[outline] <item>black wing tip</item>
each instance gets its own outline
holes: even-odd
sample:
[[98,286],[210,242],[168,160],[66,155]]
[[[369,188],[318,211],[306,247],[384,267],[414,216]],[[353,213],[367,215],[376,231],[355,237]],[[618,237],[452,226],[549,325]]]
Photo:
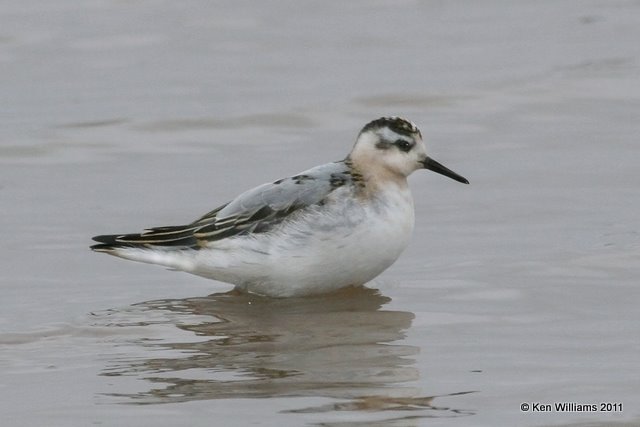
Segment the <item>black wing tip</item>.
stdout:
[[148,230],[144,233],[140,234],[130,234],[98,235],[91,238],[99,244],[91,245],[90,249],[97,252],[112,252],[121,248],[176,247],[197,247],[197,241],[193,234],[191,228],[186,228],[182,226],[174,227],[161,227]]
[[100,235],[92,237],[92,241],[93,240],[100,243],[90,246],[90,250],[97,252],[102,252],[111,253],[120,248],[129,247],[135,247],[135,245],[127,242],[122,242],[117,239],[124,237],[126,235]]
[[[100,235],[92,237],[92,240],[104,244],[114,244],[117,242],[117,238],[121,235]],[[98,245],[93,245],[96,246],[100,246]]]

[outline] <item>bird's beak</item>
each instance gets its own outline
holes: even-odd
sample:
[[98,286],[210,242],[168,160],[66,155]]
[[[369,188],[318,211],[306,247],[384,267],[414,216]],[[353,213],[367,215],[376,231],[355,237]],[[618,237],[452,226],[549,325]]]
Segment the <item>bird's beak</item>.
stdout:
[[469,181],[465,178],[444,166],[438,162],[428,157],[426,157],[422,164],[424,168],[430,170],[448,177],[457,181],[465,184],[469,184]]

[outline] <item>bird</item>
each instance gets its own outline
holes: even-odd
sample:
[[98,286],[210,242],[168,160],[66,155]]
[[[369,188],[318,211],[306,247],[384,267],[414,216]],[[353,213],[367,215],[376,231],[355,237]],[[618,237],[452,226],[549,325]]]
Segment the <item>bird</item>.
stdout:
[[158,265],[234,285],[234,291],[279,298],[315,295],[366,284],[392,265],[408,245],[413,231],[415,218],[413,198],[406,178],[416,170],[427,169],[468,185],[468,180],[427,155],[421,132],[415,124],[401,117],[389,116],[371,121],[361,129],[349,154],[342,160],[320,165],[295,175],[260,185],[185,225],[154,227],[135,234],[96,235],[91,250],[134,261]]

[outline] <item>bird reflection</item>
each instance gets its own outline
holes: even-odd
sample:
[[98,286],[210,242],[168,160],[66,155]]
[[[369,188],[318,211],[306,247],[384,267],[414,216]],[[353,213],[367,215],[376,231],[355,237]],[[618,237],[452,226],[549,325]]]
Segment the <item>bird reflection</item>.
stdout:
[[[153,333],[132,341],[135,345],[144,349],[144,357],[127,357],[113,360],[101,374],[107,376],[135,376],[150,382],[150,389],[141,392],[112,394],[128,403],[147,404],[230,398],[250,398],[308,396],[346,399],[348,403],[295,410],[291,412],[320,412],[341,410],[432,409],[449,411],[449,408],[436,408],[432,403],[433,397],[416,397],[420,390],[405,384],[418,379],[419,373],[412,358],[420,349],[401,343],[414,318],[413,313],[381,309],[391,300],[374,289],[360,287],[311,298],[275,299],[246,294],[227,293],[187,299],[151,301],[137,304],[126,310],[112,311],[101,316],[111,326],[156,328],[170,326],[186,333],[178,334],[181,339],[153,339]],[[448,416],[455,416],[456,410],[452,409]]]

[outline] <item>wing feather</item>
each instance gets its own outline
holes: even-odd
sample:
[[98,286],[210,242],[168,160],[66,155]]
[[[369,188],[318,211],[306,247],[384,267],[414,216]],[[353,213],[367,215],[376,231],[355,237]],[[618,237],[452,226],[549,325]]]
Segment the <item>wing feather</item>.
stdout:
[[294,176],[258,186],[241,194],[232,201],[213,210],[188,225],[156,227],[148,229],[139,234],[112,235],[93,237],[102,243],[91,248],[105,251],[118,246],[172,247],[197,248],[218,240],[237,235],[267,232],[293,215],[297,211],[316,204],[321,204],[331,192],[357,178],[351,171],[350,164],[344,161],[331,163],[319,166]]

